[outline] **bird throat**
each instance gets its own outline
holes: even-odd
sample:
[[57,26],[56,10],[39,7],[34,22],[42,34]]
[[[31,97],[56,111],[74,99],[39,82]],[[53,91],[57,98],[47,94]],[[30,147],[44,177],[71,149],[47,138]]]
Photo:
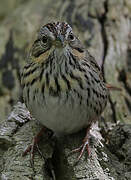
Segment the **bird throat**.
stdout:
[[54,53],[55,59],[57,64],[61,64],[64,59],[66,58],[67,54],[67,52],[65,48],[61,47],[60,48],[56,48],[54,51]]

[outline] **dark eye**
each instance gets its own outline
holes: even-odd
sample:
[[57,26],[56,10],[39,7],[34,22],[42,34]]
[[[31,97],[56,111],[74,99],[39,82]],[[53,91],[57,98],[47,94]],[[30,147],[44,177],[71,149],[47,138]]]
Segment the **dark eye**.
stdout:
[[69,40],[73,41],[75,38],[76,37],[72,34],[71,34],[68,36]]
[[47,43],[47,37],[45,36],[42,37],[42,42],[45,43]]

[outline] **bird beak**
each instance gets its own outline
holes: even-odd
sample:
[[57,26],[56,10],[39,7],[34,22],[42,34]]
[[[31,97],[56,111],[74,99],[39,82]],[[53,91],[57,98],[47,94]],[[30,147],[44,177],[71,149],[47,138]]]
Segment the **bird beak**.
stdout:
[[64,36],[60,34],[60,35],[57,36],[55,44],[56,46],[60,46],[64,47]]

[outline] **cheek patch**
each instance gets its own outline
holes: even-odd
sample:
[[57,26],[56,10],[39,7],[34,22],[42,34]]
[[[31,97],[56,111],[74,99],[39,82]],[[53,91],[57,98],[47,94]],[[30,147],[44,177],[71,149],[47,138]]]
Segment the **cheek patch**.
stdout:
[[83,51],[81,52],[76,49],[72,49],[72,54],[77,57],[79,58],[77,59],[84,59],[85,57],[85,51]]
[[42,53],[39,57],[35,58],[34,57],[34,61],[38,63],[42,63],[47,60],[50,54],[51,50],[49,48],[46,52]]

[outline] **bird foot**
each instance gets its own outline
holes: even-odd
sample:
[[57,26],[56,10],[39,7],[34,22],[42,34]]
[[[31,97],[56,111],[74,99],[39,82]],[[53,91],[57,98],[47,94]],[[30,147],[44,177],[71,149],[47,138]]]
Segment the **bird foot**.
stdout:
[[71,153],[81,152],[80,153],[78,157],[77,162],[80,160],[85,150],[87,150],[88,155],[90,158],[90,151],[89,142],[89,138],[88,137],[90,128],[87,128],[86,136],[85,137],[83,141],[83,144],[79,147],[71,151]]
[[89,142],[87,139],[81,146],[71,151],[71,153],[73,153],[80,152],[80,153],[77,160],[78,162],[80,160],[85,150],[86,149],[88,153],[89,158],[90,157],[90,153]]
[[25,151],[23,152],[22,156],[26,156],[29,151],[31,154],[31,159],[33,162],[34,156],[34,152],[37,145],[39,141],[41,136],[46,129],[44,126],[40,131],[33,139],[33,143],[27,147]]

